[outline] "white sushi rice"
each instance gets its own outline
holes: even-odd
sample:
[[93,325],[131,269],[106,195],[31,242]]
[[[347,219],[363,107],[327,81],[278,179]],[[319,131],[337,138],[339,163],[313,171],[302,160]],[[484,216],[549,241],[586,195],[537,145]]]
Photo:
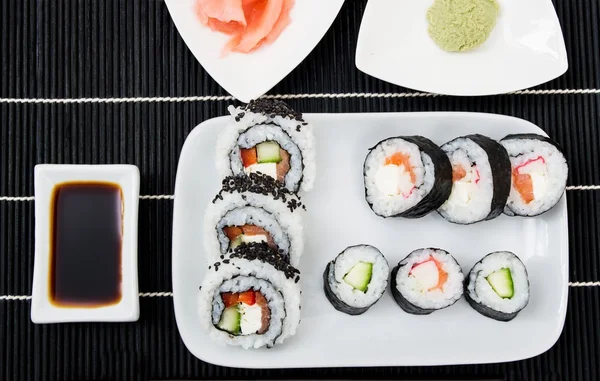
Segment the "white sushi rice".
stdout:
[[[412,304],[423,309],[440,309],[451,305],[461,298],[463,291],[463,286],[464,276],[460,267],[457,263],[447,252],[436,249],[427,248],[416,250],[400,262],[399,270],[396,275],[396,288],[402,295],[406,299]],[[430,256],[440,263],[444,271],[448,273],[448,277],[442,289],[428,290],[422,290],[416,279],[409,274],[414,264],[420,263],[428,260]]]
[[[253,145],[268,140],[276,140],[290,155],[290,169],[285,179],[285,188],[296,192],[296,184],[301,180],[300,190],[309,191],[313,188],[316,174],[316,165],[315,142],[312,124],[304,125],[299,121],[288,118],[284,118],[278,115],[273,118],[267,115],[250,112],[239,107],[229,106],[228,110],[232,116],[229,123],[218,137],[216,151],[216,166],[221,179],[235,174],[243,173],[239,152],[238,144]],[[236,116],[241,113],[245,115],[238,121],[234,120]],[[299,131],[295,128],[301,124]],[[299,152],[302,158],[297,157]]]
[[474,172],[476,170],[479,174],[479,181],[471,181],[467,176],[472,177],[470,172],[465,178],[453,183],[452,193],[448,199],[438,210],[444,218],[455,223],[466,224],[477,222],[486,218],[491,211],[491,205],[494,192],[492,171],[487,154],[478,144],[467,138],[460,138],[447,143],[441,147],[447,155],[453,167],[460,166],[465,170]]
[[[471,298],[478,303],[488,306],[494,310],[506,313],[513,313],[522,309],[528,304],[529,298],[529,284],[528,275],[525,267],[521,260],[514,254],[510,252],[495,252],[484,257],[482,261],[477,263],[469,273],[469,285],[467,290]],[[502,269],[506,268],[510,269],[513,282],[514,292],[514,296],[510,299],[500,297],[493,289],[486,279],[491,273]]]
[[[228,245],[228,240],[219,227],[229,222],[253,221],[271,233],[275,243],[290,242],[288,251],[291,265],[297,268],[304,250],[303,227],[301,214],[302,210],[298,207],[293,213],[288,209],[285,203],[280,200],[274,200],[271,195],[265,195],[249,192],[237,193],[230,193],[222,192],[223,200],[217,198],[215,203],[209,203],[204,216],[204,242],[207,259],[209,263],[215,262],[223,252],[223,244]],[[264,213],[256,213],[256,209],[261,209]],[[293,196],[287,195],[289,201]],[[230,216],[224,220],[225,216]]]
[[[251,348],[258,348],[283,343],[285,339],[295,334],[300,320],[300,283],[295,283],[293,279],[286,278],[283,272],[277,270],[270,264],[257,260],[250,261],[234,257],[229,264],[222,263],[218,271],[209,269],[198,294],[198,311],[201,328],[207,332],[212,339],[218,343],[241,346],[246,349]],[[257,334],[235,336],[216,328],[214,324],[213,308],[222,310],[224,306],[219,304],[221,289],[237,289],[242,290],[246,287],[258,286],[268,302],[271,309],[271,320],[275,326],[277,320],[284,319],[280,330],[275,327],[269,329],[267,333],[261,335]],[[229,282],[233,277],[246,277],[238,282]],[[260,282],[267,282],[269,287]],[[282,295],[282,301],[278,295]]]
[[500,142],[506,149],[510,157],[511,165],[513,169],[522,165],[530,160],[534,160],[541,156],[544,160],[546,164],[546,170],[541,173],[537,174],[534,184],[534,193],[535,199],[526,204],[520,193],[512,186],[510,192],[507,203],[508,214],[515,214],[523,216],[534,216],[542,213],[550,209],[557,204],[564,193],[566,186],[568,174],[568,166],[565,158],[561,152],[552,144],[536,139],[520,139],[507,139]]
[[[400,138],[394,138],[382,142],[372,149],[365,160],[364,169],[364,174],[367,202],[372,205],[373,210],[377,215],[388,217],[396,215],[406,211],[419,203],[432,190],[435,180],[435,169],[432,161],[430,157],[419,149],[417,145],[404,140]],[[415,188],[407,198],[403,194],[395,195],[390,195],[383,192],[378,186],[376,181],[378,172],[384,165],[386,158],[398,152],[409,156],[409,163],[415,175]]]
[[[360,308],[369,306],[376,302],[382,295],[387,287],[389,275],[389,266],[387,261],[377,248],[367,245],[350,246],[335,259],[335,263],[330,268],[328,277],[331,289],[338,299],[351,306]],[[355,289],[343,280],[344,276],[359,262],[372,263],[372,277],[365,292]]]

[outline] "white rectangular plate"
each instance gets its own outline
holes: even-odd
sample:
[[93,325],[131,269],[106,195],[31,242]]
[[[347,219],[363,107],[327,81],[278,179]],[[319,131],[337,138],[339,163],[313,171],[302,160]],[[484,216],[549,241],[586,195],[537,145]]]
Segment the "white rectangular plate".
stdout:
[[427,10],[435,2],[431,0],[369,0],[361,24],[356,55],[356,65],[358,69],[377,78],[402,86],[421,91],[453,95],[491,95],[524,89],[549,81],[565,73],[568,67],[567,54],[560,24],[551,0],[498,0],[500,11],[496,25],[485,44],[471,51],[460,53],[448,53],[439,48],[428,34]]
[[[380,218],[373,214],[364,199],[362,167],[368,149],[384,138],[401,135],[423,135],[440,144],[465,134],[480,133],[499,139],[510,133],[545,133],[525,120],[496,115],[464,113],[382,113],[377,114],[308,114],[304,117],[314,125],[317,143],[317,179],[315,189],[302,197],[308,209],[304,222],[306,247],[300,268],[302,275],[302,321],[296,335],[270,350],[247,350],[217,345],[201,330],[196,311],[196,296],[207,267],[202,239],[202,221],[205,208],[219,189],[220,181],[215,172],[215,139],[229,118],[217,118],[205,122],[190,133],[182,150],[176,180],[173,243],[173,283],[176,320],[184,343],[195,356],[210,363],[233,367],[262,368],[433,365],[499,362],[518,360],[542,353],[553,345],[561,333],[566,312],[568,285],[568,249],[566,201],[564,196],[554,209],[540,217],[527,219],[503,217],[466,227],[448,223],[435,213],[418,220]],[[393,267],[412,250],[421,247],[441,247],[453,254],[466,272],[487,253],[498,250],[510,250],[517,254],[528,268],[531,285],[531,302],[511,323],[494,321],[475,312],[463,298],[453,306],[426,316],[408,315],[397,306],[388,290],[377,304],[363,315],[349,316],[334,310],[323,293],[322,273],[327,263],[346,247],[358,243],[372,244],[380,249]]]

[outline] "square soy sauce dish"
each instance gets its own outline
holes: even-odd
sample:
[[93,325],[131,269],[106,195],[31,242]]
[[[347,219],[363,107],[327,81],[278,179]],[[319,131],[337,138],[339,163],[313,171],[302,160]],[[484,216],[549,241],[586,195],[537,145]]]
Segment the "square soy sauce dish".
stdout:
[[35,323],[91,322],[117,322],[136,321],[139,317],[139,306],[137,260],[137,230],[140,175],[137,167],[132,165],[60,165],[43,164],[35,166],[35,257],[32,298],[31,320]]

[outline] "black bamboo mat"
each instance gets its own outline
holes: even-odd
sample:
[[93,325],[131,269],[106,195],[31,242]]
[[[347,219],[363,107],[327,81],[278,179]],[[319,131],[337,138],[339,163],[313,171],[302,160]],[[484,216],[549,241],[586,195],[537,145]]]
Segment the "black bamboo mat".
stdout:
[[[217,367],[195,359],[184,347],[175,325],[171,295],[171,256],[172,196],[179,152],[189,131],[203,120],[224,114],[230,101],[219,98],[227,95],[202,69],[180,39],[162,0],[0,0],[0,380],[248,379],[336,378],[341,379],[494,379],[517,380],[600,380],[600,241],[600,132],[600,3],[596,0],[555,0],[555,4],[566,39],[570,68],[564,76],[534,89],[517,94],[476,98],[435,97],[390,85],[360,73],[354,66],[356,39],[366,0],[348,0],[329,32],[306,60],[269,93],[291,97],[289,104],[304,112],[420,111],[480,111],[517,116],[537,124],[565,147],[571,166],[568,191],[570,247],[570,286],[567,320],[560,340],[550,351],[534,358],[513,363],[467,366],[281,370],[248,370]],[[141,320],[134,324],[87,324],[33,325],[29,318],[34,246],[33,168],[36,163],[126,163],[138,165],[142,176],[139,227],[139,281],[141,294]]]

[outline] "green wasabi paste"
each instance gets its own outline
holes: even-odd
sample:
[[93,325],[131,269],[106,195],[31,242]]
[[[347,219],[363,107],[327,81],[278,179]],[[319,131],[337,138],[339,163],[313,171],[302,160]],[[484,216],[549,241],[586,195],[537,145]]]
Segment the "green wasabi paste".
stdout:
[[432,39],[444,50],[452,52],[462,52],[474,49],[484,43],[495,26],[497,17],[499,12],[499,6],[496,0],[435,0],[435,2],[429,9],[427,13],[427,19],[429,23],[428,31]]

